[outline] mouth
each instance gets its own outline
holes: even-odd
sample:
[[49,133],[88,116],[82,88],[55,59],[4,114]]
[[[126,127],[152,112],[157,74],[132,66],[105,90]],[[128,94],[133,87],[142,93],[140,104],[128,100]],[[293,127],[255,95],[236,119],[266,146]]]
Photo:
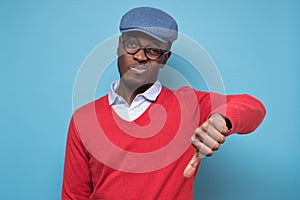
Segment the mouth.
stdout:
[[136,66],[132,66],[131,65],[130,70],[134,72],[134,73],[141,74],[147,71],[149,71],[147,70],[151,67],[148,65],[134,65]]

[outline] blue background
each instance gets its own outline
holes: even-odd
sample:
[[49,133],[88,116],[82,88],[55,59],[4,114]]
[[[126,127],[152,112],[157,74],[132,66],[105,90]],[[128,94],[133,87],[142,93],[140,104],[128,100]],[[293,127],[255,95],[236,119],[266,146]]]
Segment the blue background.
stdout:
[[164,0],[146,1],[142,0],[128,1],[60,1],[56,0],[46,1],[31,0],[23,1],[12,0],[0,3],[0,14],[1,100],[0,109],[1,113],[0,168],[0,199],[8,200],[13,199],[47,200],[60,199],[66,134],[68,125],[72,112],[72,92],[76,74],[82,62],[93,48],[111,35],[118,33],[118,24],[122,14],[133,7],[148,5],[163,9],[176,18],[181,32],[186,34],[203,46],[211,56],[221,72],[227,93],[248,93],[260,98],[267,108],[267,115],[263,123],[253,134],[242,136],[236,135],[229,137],[223,146],[213,157],[204,159],[195,183],[195,199],[300,199],[300,154],[298,143],[300,139],[299,129],[299,92],[300,36],[300,1],[259,0],[245,1],[232,0],[216,1],[192,0],[188,1]]

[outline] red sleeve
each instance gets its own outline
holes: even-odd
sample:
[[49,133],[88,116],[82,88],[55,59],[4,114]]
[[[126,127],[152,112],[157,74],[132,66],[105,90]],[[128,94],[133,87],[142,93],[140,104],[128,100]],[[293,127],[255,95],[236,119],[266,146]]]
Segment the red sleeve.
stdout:
[[63,185],[62,192],[62,200],[88,200],[92,192],[92,186],[91,175],[89,165],[89,155],[82,143],[78,135],[75,124],[72,117],[69,128],[68,133],[65,158],[64,171]]
[[264,105],[257,99],[251,96],[246,94],[234,95],[222,95],[214,93],[198,92],[198,97],[200,108],[200,114],[201,118],[206,120],[212,113],[217,113],[221,114],[230,120],[232,126],[231,130],[229,134],[236,133],[243,134],[253,132],[260,124],[265,116],[266,112]]

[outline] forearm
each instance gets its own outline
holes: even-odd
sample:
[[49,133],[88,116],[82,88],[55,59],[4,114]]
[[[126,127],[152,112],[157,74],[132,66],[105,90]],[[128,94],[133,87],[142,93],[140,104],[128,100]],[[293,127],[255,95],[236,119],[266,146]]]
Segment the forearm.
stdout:
[[200,123],[201,124],[210,117],[213,113],[217,113],[222,115],[229,120],[232,127],[227,127],[232,129],[228,134],[237,133],[242,134],[249,133],[255,130],[260,124],[265,116],[266,112],[264,105],[257,99],[251,96],[246,94],[232,95],[222,95],[215,93],[208,93],[198,92],[200,115]]
[[264,105],[257,99],[249,95],[227,95],[226,98],[226,104],[219,107],[211,112],[219,113],[223,115],[230,120],[232,126],[231,130],[229,134],[233,133],[237,133],[242,134],[253,132],[260,124],[265,116],[266,112]]

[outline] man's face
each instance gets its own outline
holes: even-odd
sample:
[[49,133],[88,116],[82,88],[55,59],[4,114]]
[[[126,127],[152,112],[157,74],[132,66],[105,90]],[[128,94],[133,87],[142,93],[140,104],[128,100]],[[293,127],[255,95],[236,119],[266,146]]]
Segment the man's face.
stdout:
[[[163,67],[166,63],[171,54],[170,51],[164,53],[164,50],[168,50],[170,47],[170,43],[164,43],[160,42],[145,34],[138,32],[129,32],[120,36],[118,51],[118,67],[120,75],[121,81],[129,87],[136,89],[145,85],[154,83],[158,77],[159,69]],[[152,58],[159,57],[156,59]],[[146,50],[143,48],[147,48]]]

